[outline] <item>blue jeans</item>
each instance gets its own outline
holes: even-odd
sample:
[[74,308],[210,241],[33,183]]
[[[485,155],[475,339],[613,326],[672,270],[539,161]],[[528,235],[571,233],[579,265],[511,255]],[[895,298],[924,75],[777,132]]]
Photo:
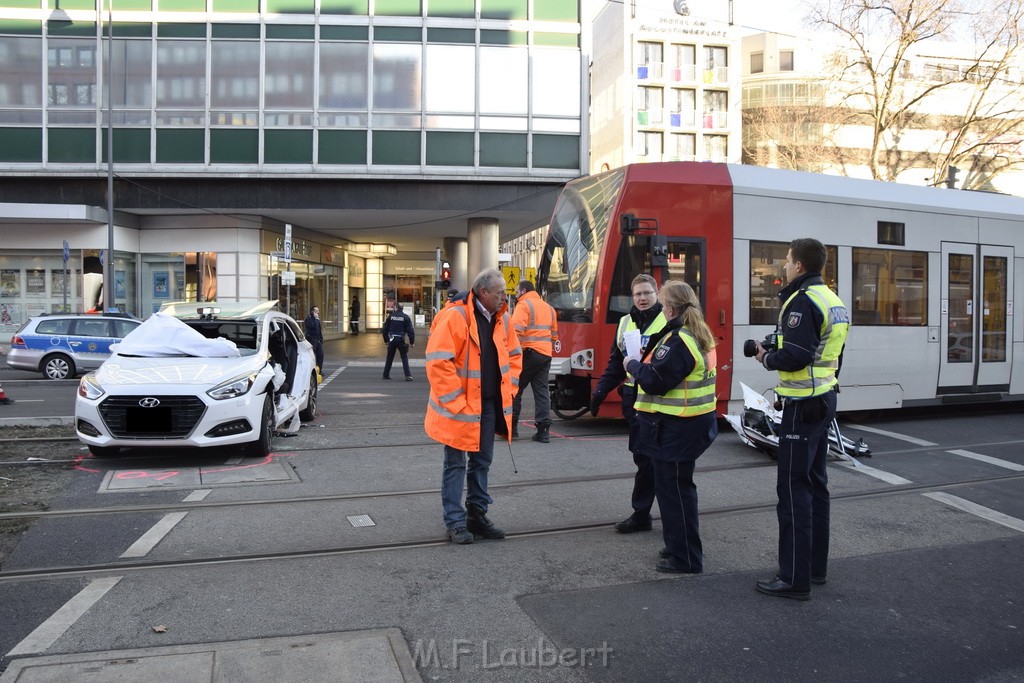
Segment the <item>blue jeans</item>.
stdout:
[[496,419],[494,400],[483,402],[480,424],[480,450],[476,452],[466,452],[445,445],[441,493],[445,526],[449,528],[466,526],[466,512],[461,503],[464,484],[467,490],[466,501],[467,505],[474,505],[485,512],[493,501],[487,492],[489,468],[493,459],[494,438]]

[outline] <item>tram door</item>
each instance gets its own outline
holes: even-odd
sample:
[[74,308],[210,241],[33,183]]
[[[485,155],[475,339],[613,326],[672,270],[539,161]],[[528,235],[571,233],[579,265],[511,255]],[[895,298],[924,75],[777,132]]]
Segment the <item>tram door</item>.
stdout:
[[942,243],[942,272],[939,394],[968,393],[992,391],[1007,391],[1009,387],[1012,349],[1011,338],[1013,306],[1011,296],[1013,289],[1013,249],[1009,247],[953,243]]

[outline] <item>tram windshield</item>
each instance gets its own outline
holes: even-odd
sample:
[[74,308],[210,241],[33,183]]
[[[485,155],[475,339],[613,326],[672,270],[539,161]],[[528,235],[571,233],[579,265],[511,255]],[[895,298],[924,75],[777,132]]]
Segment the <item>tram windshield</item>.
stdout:
[[624,171],[617,170],[576,181],[566,186],[556,204],[539,270],[540,294],[555,309],[559,321],[580,322],[593,322],[594,284],[598,273],[600,251],[604,242],[617,199],[623,185]]

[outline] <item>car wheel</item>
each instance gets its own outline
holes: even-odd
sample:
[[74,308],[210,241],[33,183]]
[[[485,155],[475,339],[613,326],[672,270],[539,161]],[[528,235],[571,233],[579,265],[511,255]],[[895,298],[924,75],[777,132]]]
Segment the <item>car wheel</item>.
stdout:
[[117,447],[109,447],[89,446],[89,449],[93,456],[97,458],[108,458],[117,456],[121,449]]
[[256,440],[247,444],[246,450],[248,454],[253,457],[266,458],[272,451],[272,446],[274,423],[274,409],[272,395],[268,392],[265,399],[262,412],[259,435]]
[[315,419],[317,414],[317,407],[318,385],[316,371],[311,374],[309,394],[306,407],[300,413],[300,420],[303,422],[309,422]]
[[61,354],[52,354],[45,357],[41,363],[41,371],[45,378],[56,380],[60,380],[75,376],[76,370],[74,363],[68,356]]

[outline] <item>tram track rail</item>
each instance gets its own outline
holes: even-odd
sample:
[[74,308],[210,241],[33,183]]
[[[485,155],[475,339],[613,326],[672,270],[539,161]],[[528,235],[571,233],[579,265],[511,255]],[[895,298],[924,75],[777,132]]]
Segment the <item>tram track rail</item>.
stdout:
[[[104,563],[84,566],[45,567],[0,571],[0,583],[34,580],[87,577],[114,573],[129,574],[155,570],[199,567],[337,556],[446,545],[449,541],[445,538],[418,538],[382,543],[274,552],[251,553],[226,557],[217,557]],[[927,484],[911,484],[831,495],[832,502],[868,500],[940,491],[982,484],[1019,480],[1024,479],[1024,473]],[[587,532],[612,526],[616,519],[573,525],[558,525],[520,531],[507,531],[507,540],[526,539],[551,535]],[[777,505],[773,502],[727,506],[701,511],[701,517],[709,519],[772,511]],[[156,506],[160,509],[181,509],[177,507]],[[279,503],[283,501],[261,501],[265,503]],[[406,495],[414,492],[400,492]]]

